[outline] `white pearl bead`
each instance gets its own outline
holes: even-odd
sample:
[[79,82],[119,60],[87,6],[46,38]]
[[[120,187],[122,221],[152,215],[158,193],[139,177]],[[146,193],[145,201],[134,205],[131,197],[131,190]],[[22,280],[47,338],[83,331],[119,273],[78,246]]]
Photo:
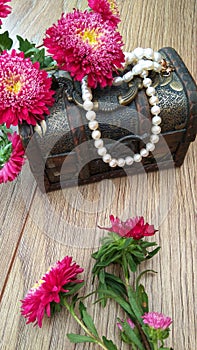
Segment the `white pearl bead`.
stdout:
[[132,52],[130,54],[129,52],[128,59],[128,63],[131,64],[136,58],[135,54]]
[[101,132],[98,130],[94,130],[92,133],[92,137],[95,141],[96,140],[100,139],[101,135]]
[[150,86],[150,88],[149,86],[146,90],[146,93],[149,97],[150,96],[154,95],[156,91],[155,92],[155,88]]
[[149,59],[153,59],[154,55],[154,53],[153,49],[149,48],[145,48],[147,49],[144,49],[144,56]]
[[87,111],[89,111],[93,109],[93,104],[90,100],[86,100],[83,104],[83,108]]
[[162,55],[158,52],[154,52],[154,59],[156,62],[160,62],[162,59]]
[[88,111],[86,114],[86,118],[90,121],[94,120],[96,117],[96,113],[93,111]]
[[143,66],[145,69],[150,70],[154,69],[154,62],[147,60],[145,60]]
[[84,84],[84,86],[83,84],[81,89],[83,94],[85,94],[88,93],[86,94],[90,93],[91,94],[92,93],[91,89],[89,89],[87,85]]
[[132,80],[133,79],[133,75],[131,71],[127,72],[123,77],[123,81],[128,82]]
[[113,84],[114,86],[118,86],[122,84],[123,80],[122,77],[115,77],[113,80]]
[[150,85],[151,87],[152,81],[150,78],[145,78],[143,81],[143,86],[146,88],[148,88]]
[[159,62],[154,62],[154,71],[159,72],[163,69],[162,68],[161,64],[157,63]]
[[89,99],[90,100],[92,100],[93,97],[91,93],[87,92],[86,92],[82,94],[82,98],[84,102],[85,101]]
[[134,154],[133,158],[135,162],[140,162],[142,160],[142,156],[139,154]]
[[144,55],[144,49],[140,47],[139,47],[135,49],[134,50],[133,52],[137,59],[141,59]]
[[156,146],[152,143],[150,142],[146,144],[146,150],[151,152],[154,151],[155,147]]
[[102,156],[106,155],[107,151],[108,150],[104,147],[100,148],[97,150],[97,153],[101,156]]
[[140,75],[141,78],[146,78],[148,74],[146,70],[143,70],[141,74]]
[[138,64],[134,66],[132,70],[133,75],[138,75],[142,73],[143,67],[140,65]]
[[148,150],[144,148],[143,147],[140,151],[140,155],[143,157],[147,157],[149,154]]
[[151,108],[151,113],[154,115],[156,115],[160,113],[160,107],[156,105]]
[[151,143],[155,144],[156,143],[159,141],[159,136],[157,135],[151,135],[150,138]]
[[97,121],[95,120],[91,121],[88,123],[88,125],[90,130],[96,130],[98,127],[99,126]]
[[150,105],[154,105],[158,103],[159,101],[158,96],[151,96],[151,98],[149,100]]
[[161,127],[157,125],[154,125],[151,130],[153,134],[157,135],[160,134],[161,130]]
[[123,158],[119,158],[117,161],[117,165],[120,167],[124,167],[125,163],[125,160]]
[[117,160],[114,158],[113,157],[109,163],[109,166],[112,167],[116,167],[117,165]]
[[101,139],[97,140],[95,140],[94,144],[96,148],[102,148],[104,144],[103,140]]
[[103,159],[103,162],[108,163],[111,161],[111,155],[109,154],[105,154],[102,159]]
[[157,116],[154,116],[152,119],[152,123],[153,125],[157,125],[161,124],[161,120],[162,122],[161,117]]
[[125,159],[126,166],[127,165],[132,165],[134,161],[132,157],[131,156],[127,156]]

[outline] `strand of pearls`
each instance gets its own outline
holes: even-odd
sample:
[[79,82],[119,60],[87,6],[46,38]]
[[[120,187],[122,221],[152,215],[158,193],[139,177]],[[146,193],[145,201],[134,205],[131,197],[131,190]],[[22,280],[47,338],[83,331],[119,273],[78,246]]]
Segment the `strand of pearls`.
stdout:
[[158,106],[159,100],[154,87],[152,87],[152,80],[146,76],[148,76],[148,71],[153,70],[159,73],[162,69],[162,65],[160,64],[162,57],[159,52],[155,52],[151,49],[136,48],[132,53],[125,53],[125,61],[124,68],[132,64],[134,68],[121,77],[115,77],[113,83],[116,86],[120,85],[124,82],[130,82],[134,77],[138,75],[143,78],[143,86],[146,90],[146,93],[149,99],[149,103],[151,107],[152,121],[151,134],[149,142],[141,149],[139,153],[135,153],[132,157],[128,156],[125,158],[114,158],[108,153],[101,136],[101,132],[98,130],[99,124],[97,120],[95,111],[93,111],[92,92],[87,83],[87,77],[83,78],[81,86],[82,90],[83,107],[86,112],[86,117],[89,122],[88,126],[92,133],[92,137],[94,140],[94,144],[97,150],[98,155],[101,156],[104,162],[109,164],[110,167],[117,167],[115,166],[123,167],[126,165],[131,165],[135,162],[140,162],[143,157],[147,157],[155,148],[155,144],[159,141],[159,135],[161,131],[160,125],[162,120],[159,115],[160,111],[160,107]]

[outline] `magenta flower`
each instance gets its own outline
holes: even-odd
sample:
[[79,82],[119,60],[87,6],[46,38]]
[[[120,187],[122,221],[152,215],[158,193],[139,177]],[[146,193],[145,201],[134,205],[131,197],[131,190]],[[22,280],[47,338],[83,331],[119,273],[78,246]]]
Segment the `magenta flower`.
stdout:
[[131,237],[137,240],[141,239],[145,236],[151,236],[155,234],[156,230],[155,230],[153,225],[149,225],[148,223],[144,224],[144,218],[142,217],[137,217],[128,219],[124,222],[120,220],[120,219],[116,217],[116,218],[112,215],[110,215],[110,219],[112,226],[113,227],[108,228],[104,227],[100,227],[100,228],[105,229],[111,232],[114,232],[118,234],[123,237],[129,238]]
[[0,0],[0,27],[2,24],[1,18],[5,18],[9,15],[11,11],[11,7],[5,3],[12,1],[10,0]]
[[74,79],[81,81],[84,76],[88,75],[88,86],[95,88],[99,82],[102,88],[113,83],[113,72],[122,67],[122,63],[124,62],[124,55],[121,48],[123,45],[121,35],[105,22],[103,20],[100,14],[92,12],[82,12],[75,9],[73,13],[63,14],[59,21],[46,31],[46,37],[43,44],[48,48],[49,53],[51,53],[61,69],[68,71]]
[[57,262],[36,284],[33,288],[31,288],[23,300],[22,299],[21,313],[27,320],[27,324],[32,322],[36,324],[40,327],[42,327],[42,321],[45,311],[49,318],[51,314],[51,302],[60,303],[60,292],[66,293],[69,291],[68,284],[72,283],[76,284],[84,281],[77,279],[77,274],[83,272],[83,270],[80,266],[75,263],[72,263],[72,257],[67,256],[62,260]]
[[6,123],[7,128],[11,125],[16,125],[25,121],[29,124],[36,125],[37,121],[44,120],[44,114],[49,114],[48,106],[52,106],[53,102],[52,96],[54,93],[51,89],[50,91],[52,80],[48,77],[46,72],[39,69],[39,63],[37,62],[33,64],[29,58],[24,58],[24,53],[22,52],[17,54],[15,50],[12,50],[11,54],[5,51],[0,55],[0,99],[1,103],[0,108],[0,124]]
[[165,316],[161,313],[153,312],[148,312],[150,313],[146,313],[142,316],[144,324],[146,324],[150,327],[155,328],[153,329],[158,329],[165,330],[171,325],[172,321],[170,317]]
[[117,4],[115,0],[88,0],[88,4],[91,9],[98,13],[100,13],[104,21],[106,21],[113,27],[117,27],[117,26],[120,21],[120,17]]
[[0,148],[1,158],[2,160],[2,153],[5,158],[5,162],[0,161],[0,185],[1,183],[5,183],[8,181],[13,181],[19,173],[20,172],[25,160],[24,159],[24,153],[25,153],[20,137],[17,133],[13,133],[15,134],[10,134],[8,135],[8,139],[10,142],[11,150],[10,155],[8,151],[7,150],[6,155],[3,151],[3,147],[0,143]]

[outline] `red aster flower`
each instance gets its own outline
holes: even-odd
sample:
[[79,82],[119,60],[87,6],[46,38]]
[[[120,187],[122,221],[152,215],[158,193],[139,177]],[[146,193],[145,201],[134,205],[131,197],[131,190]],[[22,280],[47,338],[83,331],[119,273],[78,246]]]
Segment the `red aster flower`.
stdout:
[[102,19],[100,14],[92,12],[81,12],[75,9],[74,12],[67,15],[63,14],[57,25],[54,25],[46,31],[46,36],[44,43],[47,48],[57,62],[60,68],[69,71],[75,79],[81,81],[84,76],[88,75],[88,86],[95,88],[98,82],[103,87],[112,84],[113,78],[113,72],[122,67],[122,62],[124,62],[124,55],[121,49],[122,45],[123,45],[121,35],[105,22]]
[[47,73],[39,69],[39,63],[37,62],[33,64],[29,58],[24,58],[24,53],[22,52],[18,54],[13,49],[11,53],[4,51],[0,56],[0,102],[1,100],[0,109],[0,124],[5,123],[9,128],[11,124],[16,125],[24,120],[29,124],[36,125],[37,121],[44,120],[44,114],[49,114],[48,106],[53,105],[53,100],[52,96],[54,92],[50,90],[51,86],[51,78],[48,78]]
[[90,8],[94,10],[96,12],[100,13],[104,21],[106,21],[113,27],[117,27],[117,26],[120,21],[120,17],[118,8],[117,4],[115,0],[88,0],[88,4]]
[[141,317],[143,318],[143,322],[148,325],[148,326],[153,328],[156,329],[166,330],[171,324],[172,322],[171,318],[169,317],[164,316],[162,313],[152,312],[148,312],[150,313],[146,313]]
[[18,136],[16,132],[13,134],[9,134],[7,137],[6,144],[2,143],[2,139],[0,142],[0,184],[9,181],[13,181],[19,173],[21,170],[22,166],[24,163],[24,153],[25,153],[19,134]]
[[72,257],[67,256],[62,260],[57,262],[36,284],[27,294],[21,302],[22,302],[21,312],[24,317],[28,319],[27,323],[36,322],[40,328],[42,325],[42,320],[44,316],[45,310],[48,317],[50,317],[51,313],[51,303],[53,302],[59,304],[61,300],[60,299],[61,293],[67,293],[69,290],[69,284],[76,284],[84,281],[77,279],[77,274],[83,272],[83,270],[80,266],[75,263],[72,263]]
[[112,226],[111,228],[100,227],[100,228],[105,229],[111,232],[114,232],[118,234],[123,237],[127,237],[127,238],[131,237],[137,240],[141,239],[145,236],[151,236],[155,234],[156,230],[155,230],[153,225],[149,225],[148,223],[144,224],[144,218],[142,217],[137,217],[128,219],[124,222],[120,220],[120,219],[116,217],[116,218],[112,215],[110,215],[110,219]]
[[2,18],[6,18],[11,11],[11,7],[8,5],[6,5],[6,3],[12,1],[10,0],[0,0],[0,25],[2,25],[1,17]]

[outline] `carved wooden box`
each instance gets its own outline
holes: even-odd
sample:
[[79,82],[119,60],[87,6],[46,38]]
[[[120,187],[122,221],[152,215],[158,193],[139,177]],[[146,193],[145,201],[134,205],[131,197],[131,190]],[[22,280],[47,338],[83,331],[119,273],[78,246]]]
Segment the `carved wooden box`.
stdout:
[[[51,109],[51,115],[46,119],[47,125],[47,132],[42,138],[34,132],[32,127],[24,124],[20,125],[19,129],[25,146],[31,169],[41,190],[49,191],[71,186],[86,184],[108,178],[112,178],[135,174],[144,171],[148,172],[181,165],[183,162],[190,143],[195,139],[197,128],[197,93],[195,83],[180,57],[173,48],[166,48],[159,50],[162,54],[176,69],[168,77],[156,73],[152,74],[153,85],[156,89],[160,103],[162,122],[161,127],[163,131],[154,151],[140,163],[135,163],[131,166],[111,168],[98,156],[93,144],[84,111],[82,107],[80,85],[74,82],[65,74],[54,81],[54,87],[56,91],[56,103]],[[144,90],[140,90],[140,78],[136,78],[132,84],[119,87],[110,87],[103,89],[96,89],[93,96],[101,133],[108,150],[113,155],[124,157],[138,152],[150,138],[150,124],[151,117],[149,103]]]

